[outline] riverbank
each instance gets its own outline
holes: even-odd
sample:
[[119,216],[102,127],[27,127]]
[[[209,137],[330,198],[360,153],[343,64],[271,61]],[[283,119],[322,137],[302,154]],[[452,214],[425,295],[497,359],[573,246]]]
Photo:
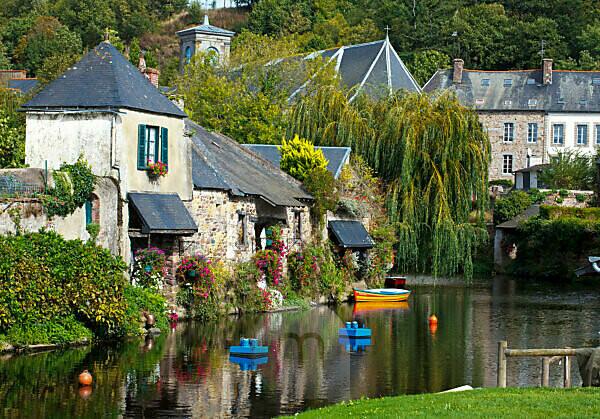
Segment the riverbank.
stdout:
[[550,388],[489,388],[455,393],[411,395],[350,401],[320,409],[310,410],[296,416],[302,418],[367,417],[413,417],[417,416],[436,417],[540,417],[593,417],[598,415],[598,403],[600,403],[600,389],[589,388],[556,389]]

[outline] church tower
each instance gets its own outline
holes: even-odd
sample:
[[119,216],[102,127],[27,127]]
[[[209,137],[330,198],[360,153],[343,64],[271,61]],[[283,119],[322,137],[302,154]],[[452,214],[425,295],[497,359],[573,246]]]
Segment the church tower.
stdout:
[[210,25],[208,16],[205,15],[203,24],[182,30],[176,33],[179,38],[180,46],[180,63],[179,68],[181,73],[183,73],[185,65],[189,63],[192,57],[199,52],[210,52],[214,54],[219,63],[227,62],[230,52],[231,39],[236,33]]

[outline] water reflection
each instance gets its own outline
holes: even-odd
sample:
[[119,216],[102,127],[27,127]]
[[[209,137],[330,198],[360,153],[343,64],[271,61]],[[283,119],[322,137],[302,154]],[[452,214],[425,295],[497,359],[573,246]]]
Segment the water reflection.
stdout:
[[[230,318],[211,325],[185,323],[157,338],[100,347],[76,349],[0,359],[0,397],[4,415],[10,417],[220,417],[236,416],[269,417],[361,397],[437,391],[461,385],[488,386],[495,384],[496,345],[498,340],[508,339],[510,347],[533,347],[596,346],[598,341],[600,299],[594,290],[551,288],[547,285],[518,285],[513,281],[497,279],[491,284],[470,287],[416,287],[409,301],[392,306],[344,305],[334,308],[320,307],[307,311]],[[538,385],[540,377],[539,359],[510,359],[508,367],[509,385]],[[268,359],[241,362],[228,356],[228,348],[239,343],[241,336],[252,336],[270,347]],[[357,342],[341,342],[338,330],[354,320],[372,329],[371,345],[353,346]],[[77,374],[87,368],[94,376],[94,385],[83,392],[77,384]],[[427,319],[433,312],[439,319],[438,330],[431,334]],[[556,386],[561,376],[560,367],[554,367],[552,381]],[[573,376],[576,385],[579,377],[574,365]]]

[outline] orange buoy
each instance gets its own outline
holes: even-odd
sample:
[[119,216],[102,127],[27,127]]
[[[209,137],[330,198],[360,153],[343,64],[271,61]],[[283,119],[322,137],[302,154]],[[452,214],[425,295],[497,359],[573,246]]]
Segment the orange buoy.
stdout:
[[87,371],[89,370],[84,370],[79,376],[79,381],[80,385],[85,386],[89,386],[92,384],[93,380],[92,375]]
[[438,320],[435,314],[432,314],[428,319],[429,325],[431,326],[433,324],[437,325],[438,324]]

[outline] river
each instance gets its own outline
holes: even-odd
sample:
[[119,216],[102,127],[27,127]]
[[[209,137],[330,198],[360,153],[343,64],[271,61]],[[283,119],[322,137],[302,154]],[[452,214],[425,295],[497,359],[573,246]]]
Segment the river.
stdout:
[[[147,417],[271,417],[357,398],[439,391],[466,384],[477,386],[495,386],[497,346],[498,340],[508,340],[509,347],[520,348],[547,347],[587,347],[600,345],[600,293],[589,287],[562,287],[497,279],[468,286],[415,286],[408,303],[389,308],[346,304],[335,307],[320,306],[309,310],[233,317],[209,325],[183,322],[154,340],[136,340],[115,344],[48,352],[24,356],[4,356],[0,358],[0,410],[3,417]],[[268,361],[259,365],[242,365],[230,361],[227,348],[244,336],[258,338],[270,347]],[[539,386],[541,359],[509,359],[507,383],[511,386]],[[373,329],[370,346],[355,348],[339,341],[338,329],[353,318]],[[85,368],[95,376],[92,388],[79,388],[76,377]],[[551,385],[561,385],[562,367],[552,365]],[[438,330],[432,333],[426,320],[433,311],[439,318]],[[575,386],[581,382],[574,362],[572,374]]]

